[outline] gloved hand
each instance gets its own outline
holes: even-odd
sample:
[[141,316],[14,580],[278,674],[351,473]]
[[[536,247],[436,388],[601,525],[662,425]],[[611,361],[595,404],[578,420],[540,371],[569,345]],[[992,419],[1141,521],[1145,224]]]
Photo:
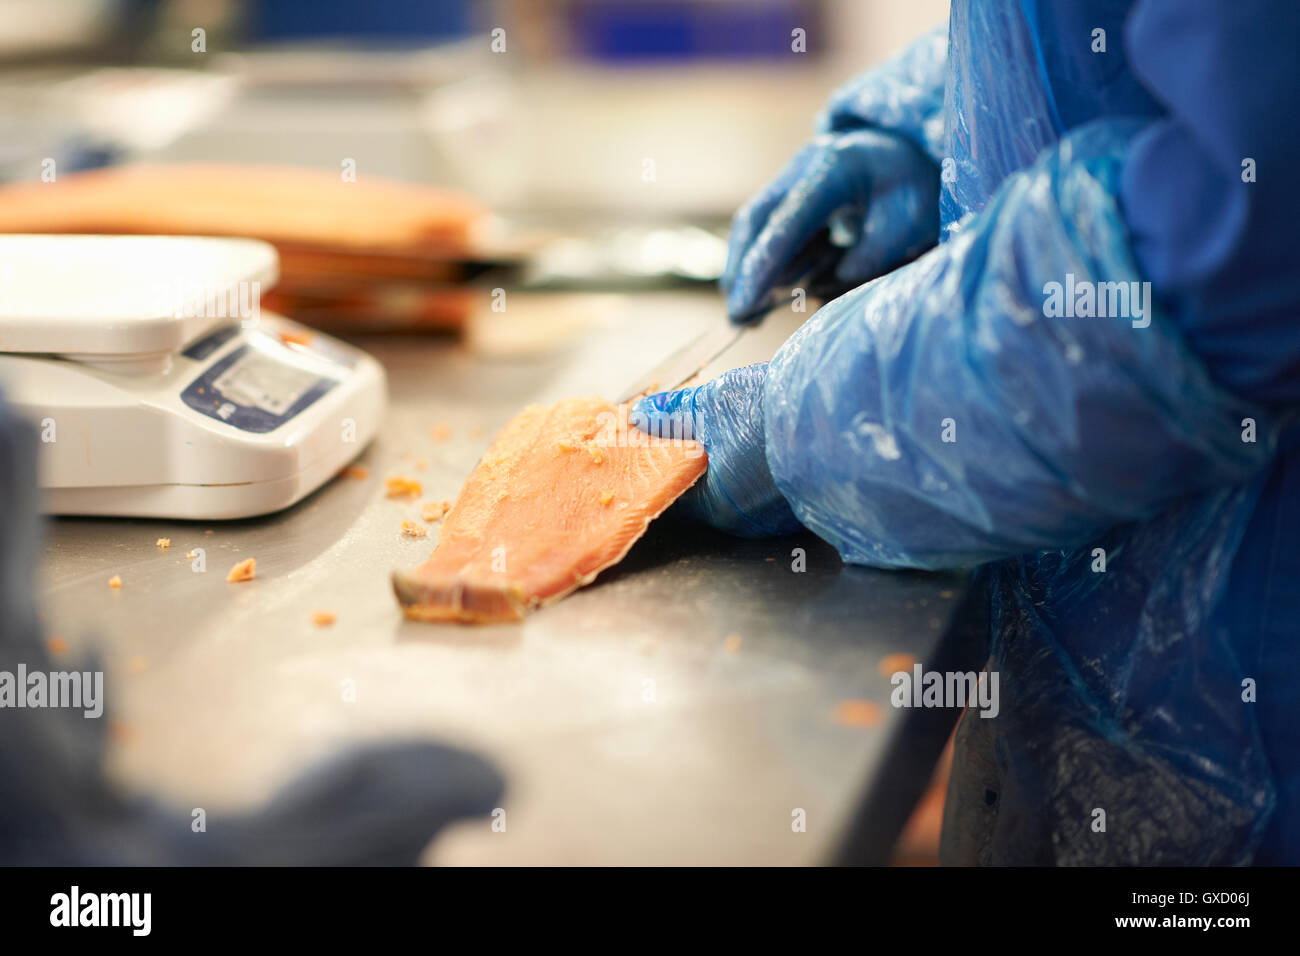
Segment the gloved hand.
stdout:
[[948,71],[949,28],[946,24],[920,36],[898,56],[853,78],[835,90],[817,120],[816,131],[821,133],[870,128],[896,133],[919,145],[937,164],[945,155],[945,89]]
[[835,91],[817,123],[817,136],[799,152],[789,167],[736,214],[722,284],[732,322],[749,323],[766,311],[773,287],[798,282],[815,296],[829,298],[899,265],[935,243],[938,233],[939,157],[943,155],[943,107],[948,43],[946,27],[923,35],[898,57],[860,75]]
[[774,287],[806,280],[811,284],[858,285],[912,258],[938,241],[939,168],[914,144],[893,133],[864,129],[818,135],[798,153],[789,166],[735,215],[722,283],[730,319],[739,325],[754,320],[770,306],[769,298]]
[[708,468],[703,478],[680,498],[675,508],[695,519],[738,536],[755,538],[790,533],[801,528],[788,503],[774,485],[766,458],[763,401],[767,364],[763,363],[732,370],[699,387],[652,395],[639,400],[628,415],[630,423],[654,436],[666,438],[694,438],[702,443],[708,455]]

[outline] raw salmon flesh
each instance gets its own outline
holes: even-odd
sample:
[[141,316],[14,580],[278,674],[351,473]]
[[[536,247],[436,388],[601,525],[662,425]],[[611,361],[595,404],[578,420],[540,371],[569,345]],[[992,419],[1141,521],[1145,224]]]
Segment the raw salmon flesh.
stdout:
[[693,440],[652,438],[627,424],[628,408],[594,398],[565,400],[549,407],[529,406],[507,425],[470,475],[443,524],[437,547],[428,561],[413,571],[393,574],[394,589],[407,617],[420,620],[489,623],[519,620],[530,609],[564,597],[622,559],[649,524],[702,475],[708,463],[703,447]]

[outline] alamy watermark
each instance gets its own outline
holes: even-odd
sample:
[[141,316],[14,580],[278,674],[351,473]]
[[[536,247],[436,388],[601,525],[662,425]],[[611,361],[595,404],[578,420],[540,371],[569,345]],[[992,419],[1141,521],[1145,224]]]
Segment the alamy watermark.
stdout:
[[982,718],[993,718],[999,714],[999,674],[995,671],[940,672],[936,671],[923,672],[921,663],[916,663],[911,671],[899,670],[892,674],[890,681],[894,688],[890,696],[890,702],[895,707],[955,708],[976,707]]
[[237,285],[212,287],[184,283],[162,284],[155,286],[153,302],[156,313],[178,318],[223,318],[239,319],[243,328],[255,328],[260,322],[260,281],[241,280]]
[[0,708],[61,708],[82,709],[84,717],[93,719],[101,717],[104,707],[102,671],[28,671],[25,664],[19,663],[15,672],[0,670]]
[[1089,280],[1076,280],[1074,273],[1067,273],[1064,282],[1049,281],[1043,285],[1043,315],[1049,318],[1128,318],[1135,329],[1150,326],[1151,298],[1151,282],[1096,282]]
[[83,892],[78,885],[72,885],[68,893],[56,893],[51,898],[50,926],[65,928],[89,927],[96,928],[129,928],[134,936],[148,936],[151,931],[151,912],[152,894],[148,892],[113,893],[109,892]]

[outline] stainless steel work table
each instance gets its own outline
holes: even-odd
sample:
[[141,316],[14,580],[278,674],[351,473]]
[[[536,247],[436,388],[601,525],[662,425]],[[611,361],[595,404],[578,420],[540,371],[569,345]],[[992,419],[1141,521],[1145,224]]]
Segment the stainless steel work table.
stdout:
[[[855,859],[883,859],[957,716],[893,709],[879,663],[889,653],[910,652],[926,665],[980,666],[967,576],[884,573],[842,565],[832,549],[812,536],[748,543],[662,519],[622,564],[570,598],[515,625],[476,628],[409,623],[400,615],[389,586],[390,571],[423,561],[437,538],[405,539],[398,528],[419,506],[383,496],[383,477],[403,472],[422,480],[426,499],[452,498],[496,430],[523,404],[575,394],[612,394],[721,307],[710,294],[661,293],[589,298],[571,339],[526,347],[557,309],[522,297],[469,341],[373,337],[357,340],[387,365],[392,406],[380,435],[360,460],[369,478],[339,478],[291,510],[267,518],[225,523],[79,519],[51,520],[45,551],[42,609],[48,635],[103,645],[114,729],[111,770],[125,785],[156,791],[184,808],[254,805],[301,767],[346,743],[402,736],[435,737],[485,754],[506,776],[506,831],[494,833],[487,818],[454,826],[424,854],[435,863],[808,863],[833,859],[851,832]],[[730,365],[768,355],[799,317],[778,317],[732,356]],[[878,726],[836,720],[836,705],[847,699],[880,704]],[[231,564],[256,557],[257,579],[243,585],[224,581]],[[207,571],[195,574],[185,554],[205,548]],[[316,609],[338,615],[332,628],[312,625]],[[792,571],[794,548],[806,550],[806,572]],[[806,813],[806,833],[791,829],[796,809]],[[440,424],[452,431],[444,442],[430,434]]]

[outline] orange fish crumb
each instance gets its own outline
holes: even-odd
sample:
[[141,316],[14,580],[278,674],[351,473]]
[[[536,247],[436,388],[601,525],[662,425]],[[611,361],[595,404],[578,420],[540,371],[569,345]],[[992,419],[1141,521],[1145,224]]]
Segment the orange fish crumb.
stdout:
[[423,503],[421,507],[421,518],[426,522],[434,522],[440,520],[450,509],[450,503],[445,500],[438,502],[429,501]]
[[414,479],[407,476],[396,476],[385,479],[385,495],[390,498],[407,497],[418,497],[422,492],[422,485]]
[[283,344],[290,345],[308,346],[313,339],[313,333],[306,331],[283,330],[278,333],[278,338]]
[[237,583],[246,582],[254,579],[256,564],[255,559],[250,557],[239,562],[232,567],[228,574],[226,579],[228,582]]
[[161,537],[156,540],[156,547],[163,549],[169,549],[171,545],[171,538]]
[[434,426],[431,430],[430,434],[432,441],[439,443],[447,441],[451,436],[452,432],[450,427],[446,425],[440,424]]
[[418,538],[426,536],[428,530],[405,518],[401,523],[401,533],[406,536]]
[[346,477],[353,479],[362,480],[368,478],[369,474],[368,469],[360,465],[351,465],[343,470],[342,474]]
[[68,644],[66,640],[58,637],[52,637],[47,643],[48,648],[51,653],[55,655],[60,655],[65,654],[68,650]]
[[318,627],[328,627],[333,625],[336,620],[336,616],[333,612],[324,610],[317,610],[312,613],[311,618],[312,623]]
[[608,506],[613,501],[615,496],[612,492],[604,492],[599,497],[599,503],[604,506]]
[[878,671],[882,676],[891,677],[896,673],[902,671],[910,672],[917,661],[914,655],[904,652],[890,653],[882,658],[878,665]]
[[119,589],[122,587],[122,580],[119,575],[115,575],[110,578],[108,583],[110,588]]
[[737,634],[733,634],[726,637],[723,644],[725,650],[730,653],[735,653],[740,650],[743,642],[742,636]]
[[881,722],[882,714],[880,706],[872,701],[864,700],[842,700],[836,706],[833,713],[833,718],[837,724],[854,727],[875,727]]

